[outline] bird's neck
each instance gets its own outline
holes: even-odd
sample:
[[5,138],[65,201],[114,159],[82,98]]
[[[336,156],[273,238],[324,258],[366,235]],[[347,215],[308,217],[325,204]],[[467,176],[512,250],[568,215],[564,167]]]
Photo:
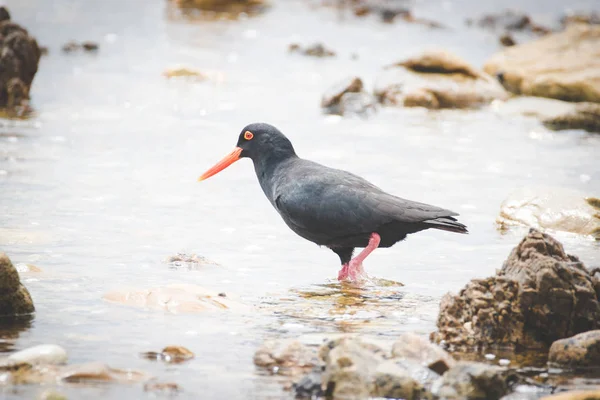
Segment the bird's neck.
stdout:
[[255,171],[261,186],[268,198],[271,199],[272,195],[273,186],[278,180],[278,173],[281,169],[281,167],[286,165],[291,161],[298,158],[293,149],[285,151],[275,151],[264,154],[258,158],[253,160]]

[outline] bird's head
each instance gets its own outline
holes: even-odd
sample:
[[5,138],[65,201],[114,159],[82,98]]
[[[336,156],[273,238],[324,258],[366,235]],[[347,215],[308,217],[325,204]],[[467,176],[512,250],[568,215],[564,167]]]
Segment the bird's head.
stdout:
[[279,160],[291,156],[295,156],[295,152],[291,143],[283,133],[273,126],[265,123],[253,123],[243,128],[239,136],[237,144],[234,150],[202,175],[198,180],[202,181],[216,174],[242,158],[249,158],[256,162],[260,160]]

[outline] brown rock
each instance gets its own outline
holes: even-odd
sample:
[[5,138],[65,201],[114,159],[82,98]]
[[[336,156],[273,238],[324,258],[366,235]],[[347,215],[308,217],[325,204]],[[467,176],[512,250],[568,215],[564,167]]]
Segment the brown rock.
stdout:
[[458,57],[449,53],[441,51],[428,52],[416,57],[395,64],[386,68],[378,78],[375,89],[375,94],[383,104],[405,106],[409,107],[418,106],[434,109],[441,108],[474,108],[488,103],[495,99],[504,99],[508,96],[501,86],[493,79],[482,72],[478,71]]
[[411,400],[420,400],[430,398],[422,385],[410,376],[409,372],[401,368],[392,361],[385,361],[377,366],[373,378],[373,388],[370,396],[377,397]]
[[152,360],[160,360],[169,363],[180,363],[191,359],[195,357],[194,353],[186,348],[182,346],[166,346],[160,353],[156,352],[148,352],[142,353],[142,357]]
[[375,99],[363,90],[363,83],[361,79],[357,77],[353,77],[344,80],[338,83],[326,91],[322,98],[321,105],[325,112],[330,114],[347,115],[353,114],[364,115],[371,111],[375,110]]
[[516,43],[512,36],[510,34],[506,33],[502,35],[501,35],[499,39],[500,42],[503,46],[508,47],[516,45]]
[[440,374],[442,374],[457,363],[452,356],[440,347],[432,343],[427,339],[419,335],[412,333],[403,333],[396,341],[393,345],[392,352],[392,357],[412,359]]
[[265,6],[266,4],[265,0],[172,0],[176,5],[183,8],[194,8],[200,10],[222,13],[251,13]]
[[499,76],[502,83],[506,89],[518,94],[555,98],[568,101],[577,101],[600,102],[600,26],[582,25],[574,25],[568,27],[564,32],[552,34],[531,42],[526,43],[508,48],[490,58],[484,66],[484,70],[490,75]]
[[449,370],[439,381],[435,383],[432,392],[440,398],[451,400],[499,399],[508,393],[510,389],[509,383],[514,380],[514,374],[498,366],[493,366],[481,363],[467,362],[460,362]]
[[542,397],[540,400],[600,400],[600,390],[593,390],[589,391],[569,391],[556,394],[549,396]]
[[177,383],[171,382],[149,382],[144,385],[144,391],[148,392],[152,392],[175,393],[182,391],[180,387]]
[[59,381],[71,383],[85,383],[104,382],[127,383],[134,383],[144,381],[151,377],[142,371],[130,370],[123,370],[110,367],[102,363],[94,362],[82,364],[75,364],[66,366],[46,365],[34,366],[30,368],[22,368],[11,373],[11,379],[12,383],[17,384],[55,384]]
[[564,339],[557,340],[551,345],[549,353],[549,362],[557,365],[577,368],[584,367],[600,367],[600,330],[595,330],[586,332]]
[[326,57],[332,57],[337,54],[333,51],[328,49],[321,43],[316,43],[305,48],[302,48],[299,44],[293,43],[295,44],[290,44],[288,48],[290,52],[297,52],[304,55],[309,56],[321,58]]
[[580,129],[595,133],[600,133],[600,104],[586,102],[582,102],[575,105],[572,111],[543,120],[544,125],[549,129],[558,130]]
[[326,108],[334,106],[339,103],[342,96],[346,93],[358,93],[362,91],[364,86],[362,80],[358,77],[353,77],[344,80],[332,87],[323,95],[321,103],[321,108]]
[[10,21],[10,15],[7,9],[3,7],[0,11],[0,107],[6,107],[10,109],[16,109],[20,107],[26,107],[29,99],[29,92],[32,82],[37,71],[41,52],[35,39],[29,35],[27,31],[19,25]]
[[320,364],[316,349],[302,344],[297,341],[268,341],[256,351],[254,358],[254,364],[259,367],[267,369],[271,372],[281,375],[291,376],[295,376],[308,372]]
[[173,284],[164,287],[160,287],[143,290],[138,289],[117,291],[108,293],[103,296],[105,300],[126,305],[145,308],[173,313],[195,313],[213,311],[244,311],[248,309],[242,304],[236,301],[230,293],[227,297],[219,296],[219,292],[214,292],[193,284]]
[[529,233],[512,252],[496,276],[482,280],[473,280],[456,296],[448,294],[442,299],[437,325],[439,330],[432,334],[433,341],[457,347],[488,346],[507,346],[531,348],[545,348],[556,340],[600,327],[600,306],[596,291],[597,279],[593,278],[578,258],[565,253],[561,244],[547,234],[531,229]]
[[0,316],[13,316],[33,313],[35,310],[31,297],[28,291],[20,282],[19,276],[17,271],[6,254],[0,252]]

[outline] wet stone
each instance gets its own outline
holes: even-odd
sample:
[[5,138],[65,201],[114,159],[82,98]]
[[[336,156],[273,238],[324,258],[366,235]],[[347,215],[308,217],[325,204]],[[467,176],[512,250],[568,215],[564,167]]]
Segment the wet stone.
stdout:
[[289,45],[289,51],[294,52],[308,56],[316,57],[321,58],[328,57],[332,57],[336,55],[335,52],[327,48],[321,43],[316,43],[303,48],[298,44],[294,43]]
[[86,41],[81,43],[81,47],[84,48],[82,49],[88,52],[95,52],[99,50],[99,44],[95,42]]
[[600,330],[593,330],[576,335],[572,337],[555,341],[550,347],[549,356],[549,363],[564,367],[578,368],[593,367],[600,367]]
[[182,346],[167,346],[160,352],[146,352],[141,354],[142,357],[151,360],[163,361],[169,363],[181,363],[189,360],[195,357],[194,353],[188,349]]
[[467,399],[471,400],[480,399],[498,399],[509,393],[511,385],[516,381],[515,374],[502,368],[481,363],[464,362],[460,362],[453,367],[441,378],[433,385],[432,391],[436,396],[446,399]]
[[560,131],[561,130],[570,130],[579,129],[594,133],[600,133],[600,104],[587,102],[581,102],[574,105],[573,109],[561,115],[554,116],[543,120],[543,124],[549,129]]
[[144,386],[144,392],[154,392],[170,394],[174,394],[180,392],[181,390],[180,386],[176,383],[172,382],[159,382],[153,381],[155,382],[147,382]]
[[503,46],[508,47],[516,45],[516,41],[514,39],[510,34],[506,33],[499,37],[499,41]]
[[207,265],[218,265],[217,263],[205,257],[194,254],[179,253],[169,257],[165,260],[169,265],[170,268],[177,269],[199,269]]
[[318,357],[317,349],[313,347],[307,346],[295,340],[289,340],[275,341],[271,340],[266,342],[255,352],[254,359],[254,364],[258,367],[265,369],[272,373],[289,376],[293,376],[308,372],[321,363]]
[[0,252],[0,317],[7,317],[27,314],[31,314],[35,311],[32,299],[27,289],[21,284],[18,272],[6,254]]
[[47,344],[32,347],[10,354],[6,359],[19,363],[25,363],[33,365],[38,364],[62,364],[66,363],[68,358],[66,350],[58,345]]
[[303,399],[312,399],[319,398],[324,396],[324,392],[322,388],[322,371],[318,370],[311,372],[303,377],[297,382],[293,383],[292,388],[295,394],[296,398]]
[[[178,78],[191,80],[196,81],[203,81],[207,79],[206,75],[199,71],[191,68],[185,67],[172,67],[174,68],[169,68],[163,72],[163,76],[169,79],[174,78]],[[180,262],[193,263],[202,262],[204,259],[204,257],[193,254],[189,255],[181,253],[169,258],[173,261],[167,261],[170,262]]]
[[541,400],[600,400],[600,390],[591,390],[587,391],[583,390],[575,390],[573,391],[569,391],[556,394],[548,396],[542,397]]
[[450,354],[437,345],[432,343],[424,337],[413,333],[405,333],[400,336],[393,345],[392,352],[392,356],[398,358],[407,358],[418,362],[439,374],[442,374],[455,364],[456,362]]
[[340,82],[326,91],[322,98],[321,105],[325,112],[330,114],[345,115],[359,115],[364,116],[375,110],[376,99],[370,94],[363,90],[363,82],[359,77],[353,77]]

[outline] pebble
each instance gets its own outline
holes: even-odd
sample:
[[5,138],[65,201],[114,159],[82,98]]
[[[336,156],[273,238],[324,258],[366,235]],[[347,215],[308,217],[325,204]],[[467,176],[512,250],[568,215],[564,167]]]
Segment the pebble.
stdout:
[[66,363],[68,358],[66,350],[58,345],[49,344],[45,344],[28,348],[14,353],[8,356],[8,360],[19,362],[23,362],[31,364],[61,364]]

